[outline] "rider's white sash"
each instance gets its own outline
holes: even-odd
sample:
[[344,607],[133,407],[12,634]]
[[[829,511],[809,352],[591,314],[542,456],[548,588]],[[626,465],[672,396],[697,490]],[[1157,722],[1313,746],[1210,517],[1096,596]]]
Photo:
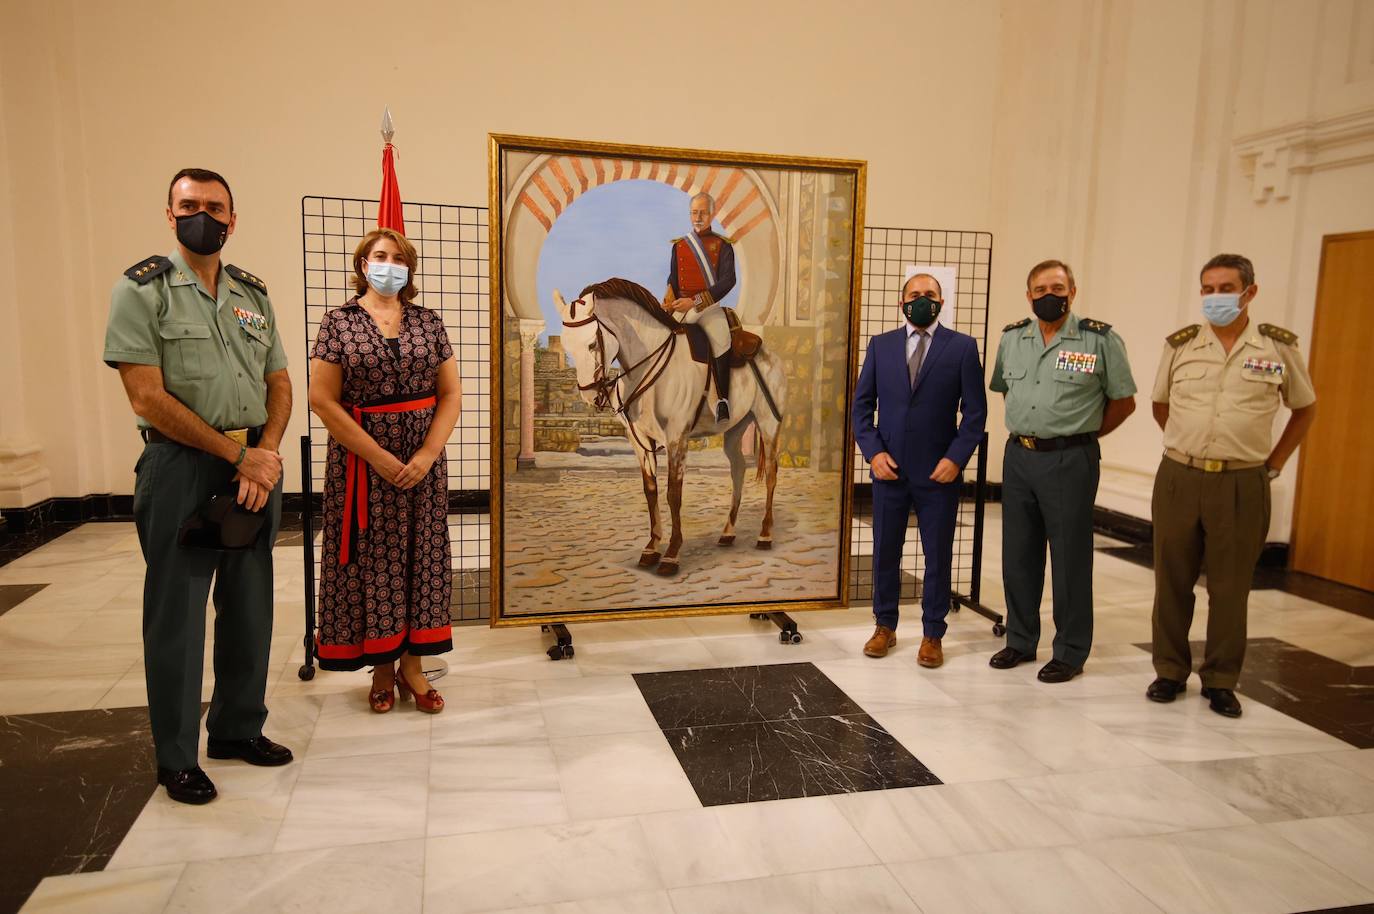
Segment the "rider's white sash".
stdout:
[[686,234],[685,238],[706,279],[708,288],[713,287],[716,283],[715,273],[694,229]]

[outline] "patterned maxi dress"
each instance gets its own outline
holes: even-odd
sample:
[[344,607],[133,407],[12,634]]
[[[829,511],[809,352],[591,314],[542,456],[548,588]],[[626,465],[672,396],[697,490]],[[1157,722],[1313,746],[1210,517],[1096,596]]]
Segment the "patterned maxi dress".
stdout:
[[[366,485],[367,527],[361,530],[356,494],[344,545],[348,451],[331,436],[328,445],[324,501],[324,539],[318,607],[317,652],[322,669],[355,670],[363,666],[391,663],[403,653],[432,656],[452,649],[450,621],[452,582],[445,455],[441,453],[426,477],[412,489],[403,491],[387,483],[359,457],[355,464]],[[417,399],[436,390],[439,366],[454,355],[439,314],[417,305],[404,305],[399,337],[400,359],[396,358],[369,313],[354,299],[324,316],[312,356],[342,366],[342,402],[346,409]],[[363,413],[360,424],[384,448],[405,463],[422,446],[436,410],[431,406],[413,411]]]

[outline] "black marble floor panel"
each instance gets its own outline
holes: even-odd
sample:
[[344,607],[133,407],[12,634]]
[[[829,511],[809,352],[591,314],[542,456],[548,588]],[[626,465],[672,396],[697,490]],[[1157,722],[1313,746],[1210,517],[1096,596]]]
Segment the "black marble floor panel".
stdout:
[[27,599],[50,585],[43,583],[35,583],[33,584],[12,584],[0,585],[0,615],[15,607]]
[[146,707],[0,716],[0,805],[5,821],[0,838],[0,914],[18,911],[43,877],[103,869],[156,788],[156,771]]
[[636,674],[634,678],[702,804],[706,806],[939,784],[937,777],[811,663],[788,664]]
[[[1278,590],[1374,620],[1374,592],[1369,591],[1284,568],[1256,567],[1252,583],[1253,590]],[[1134,545],[1097,547],[1099,551],[1148,569],[1153,569],[1153,546],[1148,543]],[[1198,582],[1206,584],[1205,568]]]
[[[1247,640],[1247,653],[1238,688],[1242,695],[1361,749],[1374,748],[1374,666],[1352,666],[1274,638],[1252,638]],[[1196,664],[1204,654],[1206,642],[1192,641],[1191,646]],[[1149,652],[1150,643],[1141,643],[1136,646]]]
[[0,568],[26,554],[80,526],[80,524],[54,522],[43,526],[33,531],[7,536],[0,545]]

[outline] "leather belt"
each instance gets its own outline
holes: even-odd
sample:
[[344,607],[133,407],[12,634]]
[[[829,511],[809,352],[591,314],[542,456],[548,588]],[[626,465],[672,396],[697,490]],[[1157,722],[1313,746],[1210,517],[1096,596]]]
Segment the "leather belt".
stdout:
[[[259,426],[255,428],[248,428],[221,430],[222,434],[244,447],[256,447],[260,441],[263,427]],[[147,443],[166,443],[181,444],[174,439],[167,436],[154,428],[140,429],[141,438]]]
[[1074,435],[1051,438],[1041,438],[1030,436],[1011,434],[1010,441],[1025,449],[1035,451],[1051,451],[1086,445],[1096,440],[1096,433],[1084,433]]
[[1265,461],[1257,461],[1221,460],[1214,459],[1196,458],[1176,450],[1166,448],[1165,456],[1174,461],[1189,467],[1211,473],[1251,469],[1263,466]]

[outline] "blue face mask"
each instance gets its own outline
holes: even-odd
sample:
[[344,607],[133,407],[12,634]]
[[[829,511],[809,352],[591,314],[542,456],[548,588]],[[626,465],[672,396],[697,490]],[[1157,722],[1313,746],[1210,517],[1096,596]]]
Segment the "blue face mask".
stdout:
[[1235,321],[1241,313],[1239,302],[1241,296],[1237,293],[1217,293],[1209,295],[1204,295],[1202,299],[1202,311],[1205,318],[1211,324],[1222,327],[1227,326]]
[[369,262],[367,266],[367,279],[372,288],[379,294],[386,297],[396,296],[405,286],[409,277],[408,268],[404,265],[398,264]]

